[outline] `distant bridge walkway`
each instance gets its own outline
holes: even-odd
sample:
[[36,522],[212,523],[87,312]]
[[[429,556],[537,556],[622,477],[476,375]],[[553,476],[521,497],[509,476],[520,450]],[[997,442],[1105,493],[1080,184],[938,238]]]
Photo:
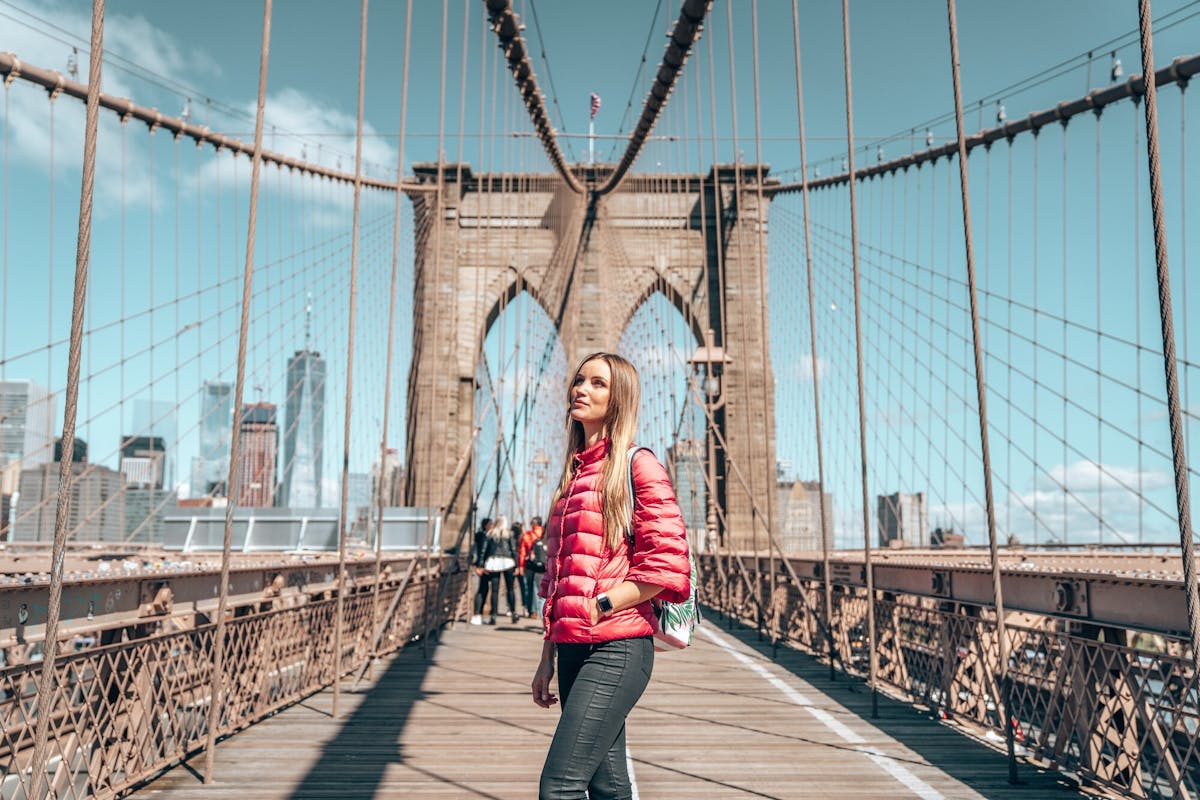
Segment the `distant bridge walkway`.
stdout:
[[[878,719],[870,718],[870,695],[859,680],[842,676],[831,682],[827,666],[784,646],[772,661],[769,646],[740,625],[731,630],[716,616],[707,620],[694,646],[685,653],[658,654],[653,682],[629,720],[629,752],[640,798],[954,798],[1063,798],[1088,796],[1060,774],[1021,764],[1022,786],[1009,785],[1005,755],[936,721],[910,706],[880,696]],[[529,700],[529,683],[540,646],[540,626],[529,620],[515,625],[448,627],[423,656],[420,644],[413,644],[376,667],[375,681],[351,689],[353,677],[345,680],[342,720],[331,719],[331,690],[321,693],[222,742],[216,750],[215,784],[202,784],[203,754],[172,770],[134,795],[141,798],[298,800],[302,798],[535,798],[538,775],[558,714],[538,708]]]

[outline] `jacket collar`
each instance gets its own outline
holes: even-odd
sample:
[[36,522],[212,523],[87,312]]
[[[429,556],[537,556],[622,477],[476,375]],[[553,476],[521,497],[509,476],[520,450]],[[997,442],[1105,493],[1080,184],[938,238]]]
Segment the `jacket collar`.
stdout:
[[584,449],[577,451],[574,456],[577,464],[583,465],[593,463],[601,460],[607,455],[609,448],[610,440],[607,436],[592,445]]

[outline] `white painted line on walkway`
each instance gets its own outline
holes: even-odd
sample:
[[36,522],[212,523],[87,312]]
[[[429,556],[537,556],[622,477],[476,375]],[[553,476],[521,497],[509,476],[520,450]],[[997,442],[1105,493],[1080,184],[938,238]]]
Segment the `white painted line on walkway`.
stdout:
[[[696,630],[776,688],[793,703],[802,707],[846,743],[854,745],[864,745],[867,740],[838,720],[825,709],[815,706],[810,699],[776,676],[761,663],[733,647],[724,636],[719,635],[709,626],[698,626]],[[908,768],[877,748],[864,746],[855,748],[923,800],[946,800],[942,794],[911,772]]]

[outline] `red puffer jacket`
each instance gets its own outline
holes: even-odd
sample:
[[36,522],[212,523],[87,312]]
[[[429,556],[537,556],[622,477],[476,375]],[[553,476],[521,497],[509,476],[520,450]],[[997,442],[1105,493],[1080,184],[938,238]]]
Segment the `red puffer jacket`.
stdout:
[[576,471],[565,493],[554,506],[546,531],[547,567],[538,594],[547,600],[543,615],[546,638],[557,643],[590,643],[652,635],[657,627],[650,601],[617,612],[591,625],[589,600],[627,580],[664,586],[659,598],[671,602],[683,602],[691,593],[686,530],[666,469],[650,452],[639,452],[634,456],[633,475],[635,490],[634,545],[623,537],[615,550],[609,548],[605,539],[600,492],[604,462],[610,442],[607,438],[576,454]]

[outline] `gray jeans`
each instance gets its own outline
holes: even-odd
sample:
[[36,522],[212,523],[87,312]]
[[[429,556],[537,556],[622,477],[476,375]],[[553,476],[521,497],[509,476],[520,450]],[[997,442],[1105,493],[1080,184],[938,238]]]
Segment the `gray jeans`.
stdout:
[[650,636],[592,644],[557,644],[559,690],[562,713],[542,771],[539,800],[583,800],[586,789],[588,800],[625,800],[633,796],[626,761],[625,719],[649,683],[654,661],[653,641]]

